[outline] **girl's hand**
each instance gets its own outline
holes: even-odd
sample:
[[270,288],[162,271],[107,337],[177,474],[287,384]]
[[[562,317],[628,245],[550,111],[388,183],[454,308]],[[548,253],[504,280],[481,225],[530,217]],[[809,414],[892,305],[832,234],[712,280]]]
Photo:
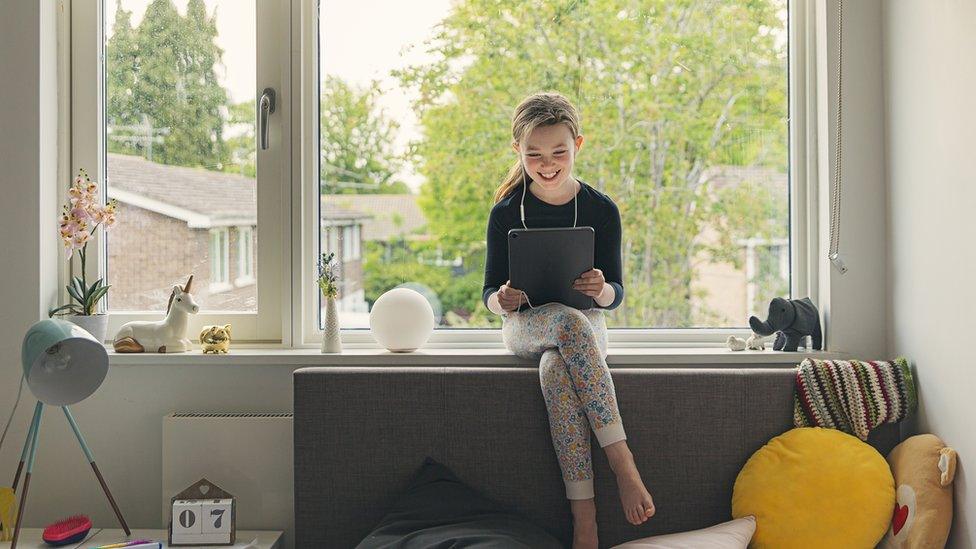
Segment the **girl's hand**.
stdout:
[[509,286],[510,280],[503,284],[496,294],[498,299],[499,304],[507,313],[518,309],[521,304],[525,302],[525,297],[522,291]]
[[582,273],[579,278],[574,281],[573,288],[590,297],[595,299],[603,293],[606,282],[602,271],[598,269],[592,269],[592,270]]

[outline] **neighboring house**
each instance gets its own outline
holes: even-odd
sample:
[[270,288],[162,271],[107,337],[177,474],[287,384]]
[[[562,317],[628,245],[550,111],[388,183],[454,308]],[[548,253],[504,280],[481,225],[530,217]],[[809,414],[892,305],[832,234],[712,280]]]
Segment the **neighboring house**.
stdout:
[[[165,309],[171,285],[184,282],[189,274],[194,274],[193,291],[202,308],[213,310],[254,311],[257,307],[257,238],[256,184],[253,178],[203,169],[159,164],[134,156],[109,154],[107,158],[107,190],[109,198],[119,200],[118,224],[107,233],[109,298],[111,310],[158,311]],[[362,261],[358,254],[363,215],[337,206],[322,210],[331,222],[323,224],[323,246],[341,230],[346,234],[346,250],[333,246],[339,257],[344,294],[362,296]],[[349,299],[347,306],[356,307]]]
[[[363,242],[379,242],[389,255],[397,240],[416,241],[430,238],[423,231],[427,223],[417,203],[416,195],[403,194],[393,195],[365,194],[332,194],[321,196],[322,251],[333,250],[343,257],[352,259],[344,263],[356,272],[352,280],[357,280],[355,286],[341,286],[338,307],[344,314],[340,316],[341,327],[358,328],[368,327],[368,310],[363,285]],[[348,218],[354,214],[354,221]],[[352,212],[344,214],[338,212]]]
[[[693,316],[696,325],[727,326],[748,326],[748,316],[753,315],[764,315],[766,310],[756,310],[755,303],[757,294],[760,290],[754,278],[759,269],[760,261],[775,262],[781,280],[789,281],[789,239],[785,238],[768,241],[756,238],[750,238],[737,242],[743,262],[743,269],[737,269],[731,264],[708,261],[704,251],[695,257],[695,273],[692,279],[692,300]],[[748,182],[763,187],[782,199],[782,204],[787,205],[788,181],[787,174],[770,169],[738,166],[715,166],[704,171],[701,182],[707,182],[711,193]],[[705,226],[695,241],[701,244],[715,244],[719,237],[714,227]],[[702,298],[694,294],[701,290],[705,294]]]
[[322,195],[323,219],[327,207],[348,209],[368,214],[369,218],[363,224],[363,241],[372,242],[388,242],[401,238],[408,241],[427,240],[431,237],[424,231],[427,222],[417,202],[418,196],[409,194],[332,194]]
[[339,267],[339,288],[337,306],[340,311],[360,313],[368,313],[368,306],[365,300],[363,262],[363,223],[370,221],[371,215],[332,201],[323,199],[321,203],[320,244],[322,253],[335,252]]
[[[418,196],[410,194],[383,195],[374,194],[370,195],[323,195],[323,203],[333,202],[355,210],[368,213],[371,217],[363,225],[363,242],[379,242],[385,249],[387,259],[398,241],[415,242],[429,241],[433,238],[427,231],[427,221],[418,203]],[[435,266],[449,266],[455,269],[455,274],[461,274],[462,257],[445,258],[439,248],[428,255],[418,256],[417,261],[424,264]]]

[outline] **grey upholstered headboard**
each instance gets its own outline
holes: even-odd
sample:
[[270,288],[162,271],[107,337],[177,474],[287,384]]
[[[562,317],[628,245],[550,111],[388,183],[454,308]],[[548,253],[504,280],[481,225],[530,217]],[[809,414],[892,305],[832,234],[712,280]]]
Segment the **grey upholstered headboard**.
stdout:
[[[571,534],[571,515],[553,448],[536,368],[417,367],[317,367],[297,370],[294,375],[295,508],[296,548],[353,547],[379,522],[389,504],[427,455],[449,466],[461,479],[495,499],[513,506],[568,544]],[[640,527],[629,525],[621,511],[614,478],[602,451],[593,438],[595,482],[601,547],[640,537],[700,528],[730,519],[732,486],[738,472],[749,456],[770,438],[792,428],[794,370],[786,369],[665,369],[614,368],[613,376],[628,441],[657,508],[657,515]],[[873,433],[870,441],[884,456],[898,441],[897,425],[887,425]]]

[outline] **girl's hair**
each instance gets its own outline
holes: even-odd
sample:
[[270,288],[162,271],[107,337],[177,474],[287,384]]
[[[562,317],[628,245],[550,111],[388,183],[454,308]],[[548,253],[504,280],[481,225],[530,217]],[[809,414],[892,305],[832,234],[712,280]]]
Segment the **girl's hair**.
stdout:
[[[561,124],[565,124],[572,134],[574,141],[580,134],[580,125],[578,111],[567,98],[557,92],[542,92],[526,97],[515,109],[512,122],[512,138],[523,147],[526,139],[535,127]],[[519,156],[508,173],[500,187],[495,191],[494,200],[496,204],[507,196],[522,182],[525,177],[524,167]]]

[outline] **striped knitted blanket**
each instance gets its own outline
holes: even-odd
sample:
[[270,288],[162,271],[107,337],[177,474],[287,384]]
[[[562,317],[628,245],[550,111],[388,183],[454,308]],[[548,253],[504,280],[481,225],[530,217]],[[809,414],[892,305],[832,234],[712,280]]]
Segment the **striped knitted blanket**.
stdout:
[[881,424],[899,422],[915,410],[917,402],[916,391],[907,360],[901,356],[893,361],[858,361],[805,359],[797,368],[794,399],[794,426],[799,427],[813,426],[838,429],[866,441],[870,431]]

